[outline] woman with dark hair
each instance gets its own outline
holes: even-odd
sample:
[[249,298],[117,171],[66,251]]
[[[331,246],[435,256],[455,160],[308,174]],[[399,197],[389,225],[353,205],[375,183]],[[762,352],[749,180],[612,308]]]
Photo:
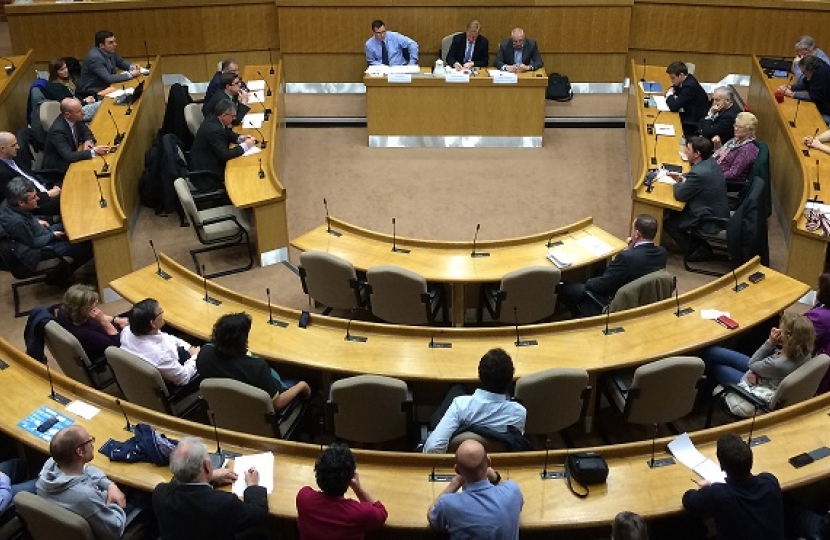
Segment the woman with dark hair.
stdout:
[[247,347],[252,321],[247,313],[226,314],[218,319],[213,328],[212,342],[202,347],[196,359],[196,368],[203,379],[214,378],[230,378],[263,390],[273,399],[274,410],[281,410],[299,395],[306,400],[311,394],[311,389],[306,382],[300,381],[292,385],[286,384],[275,371],[271,369],[266,361],[250,353]]
[[[333,444],[321,453],[315,465],[315,475],[317,484],[321,491],[317,491],[308,486],[301,488],[296,497],[297,517],[297,524],[301,540],[362,540],[366,532],[381,528],[389,515],[383,504],[373,499],[360,483],[353,454],[347,446],[342,444]],[[350,486],[359,500],[343,497]]]
[[[819,278],[814,307],[807,311],[804,315],[812,322],[815,332],[814,354],[830,354],[830,273],[823,273]],[[817,394],[824,393],[830,391],[830,370],[821,381]]]
[[76,83],[72,75],[64,58],[60,58],[49,63],[49,80],[43,91],[44,96],[50,100],[54,100],[59,102],[68,97],[73,97],[81,101],[84,113],[83,122],[89,122],[97,111],[101,103],[92,96],[82,99],[76,96]]
[[77,338],[89,358],[93,360],[103,357],[107,347],[120,345],[120,331],[129,324],[126,318],[107,315],[98,307],[99,295],[91,286],[81,284],[71,285],[64,295],[63,302],[57,311],[56,316],[57,322],[69,332]]
[[612,540],[648,540],[648,533],[646,524],[642,517],[637,514],[632,512],[625,511],[617,514],[612,524]]

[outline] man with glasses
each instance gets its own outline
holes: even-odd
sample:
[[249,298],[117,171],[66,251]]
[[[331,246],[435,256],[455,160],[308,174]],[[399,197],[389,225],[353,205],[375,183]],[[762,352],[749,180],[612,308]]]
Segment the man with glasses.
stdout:
[[419,57],[419,47],[417,42],[405,35],[392,31],[387,31],[384,22],[380,20],[374,20],[371,25],[373,34],[365,43],[365,52],[368,65],[381,65],[394,66],[410,64],[417,65]]
[[202,109],[203,115],[206,117],[215,113],[216,106],[223,100],[229,100],[233,103],[237,110],[236,115],[232,122],[235,125],[240,125],[244,117],[250,109],[247,105],[249,98],[248,93],[242,89],[242,83],[238,74],[231,72],[221,74],[220,86],[222,90],[215,93],[210,100],[206,102]]
[[514,28],[511,33],[511,38],[500,43],[499,49],[494,64],[497,69],[515,73],[520,73],[537,70],[544,65],[535,40],[525,37],[523,28]]
[[[233,119],[237,116],[234,104],[229,99],[224,99],[215,105],[213,114],[206,116],[194,138],[194,142],[191,148],[191,166],[193,171],[209,171],[212,175],[195,175],[190,178],[195,188],[201,191],[207,191],[224,187],[224,175],[227,161],[240,156],[255,146],[257,142],[254,138],[237,134],[231,128]],[[233,143],[237,146],[230,147]]]

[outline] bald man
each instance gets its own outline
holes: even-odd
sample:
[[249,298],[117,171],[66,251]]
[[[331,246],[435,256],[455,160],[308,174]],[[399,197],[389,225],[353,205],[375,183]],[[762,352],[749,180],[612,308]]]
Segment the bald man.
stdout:
[[497,55],[494,64],[497,69],[504,71],[519,73],[536,70],[544,66],[538,48],[536,41],[525,37],[523,28],[514,28],[511,33],[511,38],[500,43]]
[[94,137],[88,126],[82,121],[84,115],[81,102],[74,98],[66,98],[60,102],[61,115],[54,121],[47,134],[44,151],[43,168],[57,170],[65,173],[71,163],[91,159],[96,156],[103,156],[109,152],[109,146],[96,146]]
[[0,196],[5,194],[8,183],[15,178],[21,176],[31,181],[36,187],[38,198],[38,204],[33,213],[40,216],[55,216],[60,214],[60,194],[61,188],[46,180],[37,176],[31,171],[30,164],[22,163],[18,160],[19,146],[16,136],[10,132],[2,131],[0,135]]
[[457,474],[438,497],[428,513],[428,519],[433,529],[449,535],[450,540],[457,540],[471,538],[485,538],[505,540],[519,538],[519,520],[524,498],[519,487],[512,479],[501,483],[501,476],[491,468],[491,461],[484,448],[478,441],[466,440],[457,448],[455,470]]

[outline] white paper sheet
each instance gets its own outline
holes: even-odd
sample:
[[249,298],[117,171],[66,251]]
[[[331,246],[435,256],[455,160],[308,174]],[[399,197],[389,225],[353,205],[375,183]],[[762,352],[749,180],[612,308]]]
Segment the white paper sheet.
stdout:
[[675,129],[673,125],[669,124],[654,124],[654,130],[656,135],[668,136],[675,137]]
[[258,80],[246,81],[246,85],[250,91],[265,90],[265,81],[260,79]]
[[134,92],[134,88],[128,88],[124,89],[119,89],[111,92],[105,95],[106,97],[115,99],[124,95],[130,95]]
[[725,482],[725,477],[719,466],[699,452],[690,439],[687,433],[683,433],[668,444],[668,449],[677,460],[698,474],[707,481],[714,483],[721,483]]
[[99,413],[100,409],[84,402],[76,400],[66,406],[66,410],[88,420],[91,419]]
[[672,185],[676,183],[676,182],[672,177],[668,175],[666,170],[660,169],[656,178],[656,182],[663,183]]
[[670,109],[667,104],[666,99],[664,96],[655,95],[650,97],[653,99],[659,111],[664,112],[670,112]]
[[255,128],[260,129],[264,121],[264,113],[249,113],[244,116],[242,127],[245,128]]
[[261,148],[257,145],[254,146],[247,151],[243,153],[243,156],[248,156],[260,153],[261,152]]
[[816,301],[816,290],[811,290],[801,298],[800,298],[798,302],[809,306],[814,306]]
[[570,267],[574,263],[574,258],[569,254],[560,249],[561,250],[550,250],[547,255],[547,258],[552,262],[559,268],[561,269]]
[[730,313],[721,311],[714,309],[700,309],[701,319],[708,320],[715,320],[723,315],[730,317]]
[[265,96],[265,90],[259,90],[257,91],[253,91],[249,93],[248,103],[263,103]]
[[417,74],[422,71],[419,65],[388,66],[382,65],[371,65],[373,66],[368,66],[364,73],[368,75],[377,76],[384,76],[393,73]]
[[265,453],[239,456],[234,459],[234,470],[238,476],[237,480],[233,483],[232,492],[241,498],[247,486],[245,479],[245,471],[253,467],[259,472],[259,485],[266,488],[268,494],[272,493],[274,486],[274,455],[270,452]]
[[591,235],[589,236],[582,237],[577,240],[577,244],[595,256],[602,256],[611,252],[612,248],[610,245],[596,237]]

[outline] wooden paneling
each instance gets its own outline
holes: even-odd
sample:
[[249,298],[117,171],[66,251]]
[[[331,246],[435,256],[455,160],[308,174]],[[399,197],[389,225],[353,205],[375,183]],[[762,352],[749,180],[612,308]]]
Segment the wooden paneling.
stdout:
[[33,68],[33,54],[31,50],[23,56],[10,57],[17,69],[10,75],[4,71],[4,66],[10,65],[5,61],[0,61],[0,129],[14,133],[27,125],[26,110],[30,85],[34,80],[35,76]]

